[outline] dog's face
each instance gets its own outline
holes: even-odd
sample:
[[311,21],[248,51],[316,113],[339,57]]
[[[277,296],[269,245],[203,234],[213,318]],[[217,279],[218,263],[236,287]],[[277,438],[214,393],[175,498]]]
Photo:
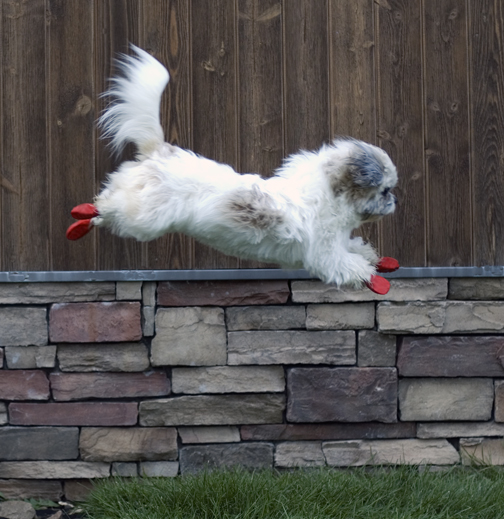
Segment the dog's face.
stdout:
[[397,172],[395,167],[387,153],[379,148],[361,141],[350,139],[337,139],[333,144],[335,159],[329,162],[327,170],[333,195],[338,198],[344,198],[362,223],[375,221],[386,215],[393,213],[396,205],[396,198],[391,191],[397,185]]

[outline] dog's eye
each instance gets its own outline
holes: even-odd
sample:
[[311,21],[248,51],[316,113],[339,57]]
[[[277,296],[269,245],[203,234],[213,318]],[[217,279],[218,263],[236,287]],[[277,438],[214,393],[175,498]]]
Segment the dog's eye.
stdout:
[[388,195],[390,191],[390,188],[387,188],[382,192],[383,196],[384,196]]

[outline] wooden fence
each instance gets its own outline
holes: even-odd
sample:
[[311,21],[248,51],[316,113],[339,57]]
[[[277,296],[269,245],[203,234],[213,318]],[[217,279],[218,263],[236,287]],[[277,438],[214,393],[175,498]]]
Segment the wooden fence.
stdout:
[[79,242],[68,242],[63,235],[70,222],[69,209],[80,202],[91,201],[106,173],[115,167],[103,142],[99,140],[93,123],[104,104],[99,97],[113,71],[113,57],[131,42],[149,50],[169,68],[172,78],[163,100],[162,114],[167,140],[233,166],[244,172],[256,171],[268,176],[285,156],[301,148],[316,148],[337,134],[350,135],[382,146],[396,162],[400,174],[398,211],[379,224],[363,230],[383,254],[396,256],[404,266],[503,265],[504,257],[504,3],[499,0],[1,0],[1,125],[0,270],[187,269],[254,267],[253,263],[226,257],[183,236],[171,235],[145,245],[115,238],[105,231],[94,232]]

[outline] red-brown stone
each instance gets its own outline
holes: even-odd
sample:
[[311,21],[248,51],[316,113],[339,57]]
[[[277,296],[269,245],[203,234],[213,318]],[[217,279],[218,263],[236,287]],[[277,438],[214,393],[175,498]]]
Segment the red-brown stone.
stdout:
[[282,280],[272,280],[270,281],[216,281],[186,282],[180,281],[159,283],[158,290],[158,304],[162,306],[227,306],[250,305],[281,304],[286,302],[290,294],[288,283]]
[[65,401],[93,398],[99,398],[104,399],[130,397],[128,398],[163,396],[170,394],[170,382],[165,372],[150,372],[148,373],[54,373],[50,375],[51,388],[54,400]]
[[46,400],[50,397],[49,386],[49,382],[45,373],[41,370],[17,370],[13,371],[3,370],[0,376],[0,400],[12,401],[13,400]]
[[41,425],[64,426],[120,426],[133,425],[137,424],[138,406],[135,402],[124,403],[96,402],[92,403],[84,402],[77,403],[48,403],[44,404],[14,403],[9,405],[10,425]]
[[141,323],[141,306],[139,302],[100,302],[96,303],[65,303],[52,305],[49,316],[49,330],[51,342],[76,343],[99,342],[117,342],[138,341],[142,338]]

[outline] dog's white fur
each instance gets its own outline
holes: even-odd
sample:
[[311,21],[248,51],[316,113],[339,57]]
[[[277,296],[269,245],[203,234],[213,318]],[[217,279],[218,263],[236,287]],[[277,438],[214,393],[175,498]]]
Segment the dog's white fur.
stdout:
[[329,283],[358,285],[371,280],[378,257],[372,247],[360,238],[351,238],[351,232],[363,222],[375,220],[395,210],[395,198],[390,192],[397,182],[396,169],[387,154],[377,147],[351,139],[339,139],[315,152],[301,152],[287,158],[272,178],[264,179],[254,174],[238,174],[229,166],[198,156],[190,151],[165,143],[159,117],[160,98],[170,76],[165,68],[145,51],[133,46],[136,57],[127,56],[122,63],[123,76],[114,78],[111,89],[105,94],[114,97],[115,102],[107,108],[99,121],[106,137],[110,137],[113,149],[118,153],[127,142],[133,142],[138,148],[137,160],[123,163],[116,172],[110,174],[104,188],[94,201],[100,215],[92,220],[93,225],[109,227],[115,234],[143,241],[152,240],[166,233],[179,232],[184,233],[229,255],[279,264],[285,267],[305,268],[313,275]]

